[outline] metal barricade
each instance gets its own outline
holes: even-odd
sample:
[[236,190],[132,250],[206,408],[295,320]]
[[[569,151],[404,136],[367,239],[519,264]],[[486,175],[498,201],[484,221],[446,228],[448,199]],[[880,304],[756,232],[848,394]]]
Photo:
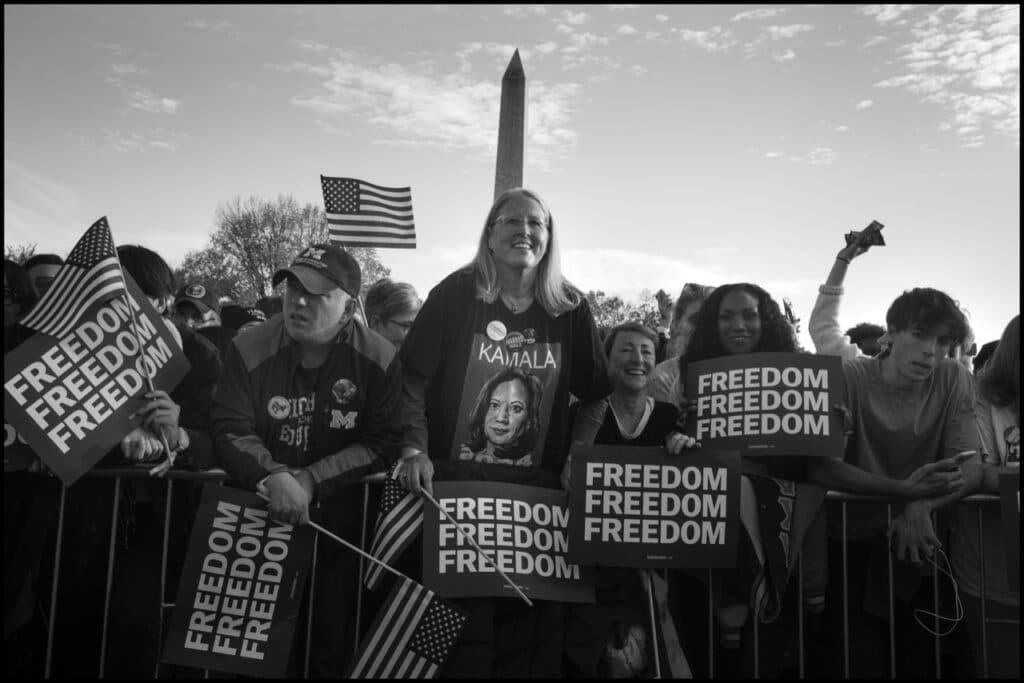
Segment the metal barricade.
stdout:
[[[106,666],[106,652],[118,534],[117,521],[122,498],[122,480],[143,479],[152,481],[145,467],[98,469],[88,472],[87,477],[115,478],[106,574],[98,677],[104,677]],[[159,574],[160,586],[158,653],[162,646],[165,619],[175,602],[167,596],[169,542],[174,484],[180,480],[225,482],[226,476],[223,471],[191,472],[173,470],[165,476],[166,492]],[[828,492],[825,505],[840,507],[842,560],[843,670],[845,678],[850,678],[850,637],[849,611],[847,539],[848,503],[871,503],[887,505],[887,519],[892,520],[892,503],[881,499]],[[54,652],[54,634],[57,618],[63,541],[66,521],[66,488],[62,487],[59,502],[53,572],[48,613],[44,677],[51,677]],[[980,550],[981,623],[987,627],[985,573],[986,555],[982,506],[998,504],[998,497],[990,495],[975,495],[958,502],[976,508]],[[797,603],[796,638],[799,679],[806,676],[806,657],[803,588],[804,569],[802,553],[795,574]],[[308,679],[310,662],[310,641],[316,598],[314,589],[319,541],[317,537],[314,541],[309,590],[303,673]],[[365,551],[376,514],[369,509],[370,487],[383,482],[383,475],[377,473],[362,482],[364,497],[360,545]],[[716,655],[712,570],[707,571],[708,622],[708,675],[714,679]],[[890,552],[888,563],[889,643],[889,671],[895,677],[895,655],[897,643],[894,615],[893,563]],[[363,581],[366,571],[366,560],[360,558],[359,581],[355,607],[355,648],[363,634]],[[749,616],[753,652],[752,677],[757,679],[761,675],[760,627],[757,616],[752,609]],[[934,636],[934,652],[937,677],[941,675],[942,638]],[[983,628],[981,653],[987,677],[988,629]],[[939,613],[939,595],[936,580],[933,595],[934,612]],[[155,678],[160,678],[162,671],[158,656],[153,669]]]

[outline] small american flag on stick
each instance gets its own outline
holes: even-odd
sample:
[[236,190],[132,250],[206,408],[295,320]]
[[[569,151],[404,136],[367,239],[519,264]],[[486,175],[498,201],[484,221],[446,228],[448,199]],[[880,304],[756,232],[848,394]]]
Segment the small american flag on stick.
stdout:
[[459,638],[468,618],[462,610],[437,596],[424,586],[408,578],[402,578],[397,583],[381,610],[355,658],[349,678],[436,678],[455,643]]
[[358,179],[321,176],[322,187],[329,230],[330,241],[348,247],[414,248],[416,243],[410,187],[392,188],[379,186]]
[[[423,517],[423,499],[405,489],[397,480],[397,471],[401,463],[397,463],[386,477],[382,493],[378,518],[370,551],[371,555],[388,564],[392,564],[422,529]],[[376,589],[383,575],[384,570],[375,564],[369,568],[364,581],[367,588]]]
[[28,316],[21,320],[22,324],[41,333],[60,338],[71,331],[84,314],[95,304],[126,294],[125,283],[106,217],[102,217],[89,228],[70,253],[65,263],[58,272],[53,283]]

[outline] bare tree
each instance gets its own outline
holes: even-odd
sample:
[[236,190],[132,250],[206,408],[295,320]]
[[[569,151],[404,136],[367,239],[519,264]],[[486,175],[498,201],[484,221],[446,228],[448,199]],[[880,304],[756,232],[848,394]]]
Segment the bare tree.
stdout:
[[33,244],[25,245],[21,243],[16,245],[5,245],[5,258],[22,265],[36,253],[37,245]]

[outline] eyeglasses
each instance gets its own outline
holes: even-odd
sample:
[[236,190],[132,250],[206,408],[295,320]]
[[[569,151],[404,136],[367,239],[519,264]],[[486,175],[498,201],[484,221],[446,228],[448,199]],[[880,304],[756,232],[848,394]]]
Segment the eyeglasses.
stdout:
[[532,216],[521,218],[508,217],[499,215],[495,220],[495,224],[500,224],[505,225],[517,230],[523,228],[524,224],[530,229],[539,231],[547,227],[545,219]]

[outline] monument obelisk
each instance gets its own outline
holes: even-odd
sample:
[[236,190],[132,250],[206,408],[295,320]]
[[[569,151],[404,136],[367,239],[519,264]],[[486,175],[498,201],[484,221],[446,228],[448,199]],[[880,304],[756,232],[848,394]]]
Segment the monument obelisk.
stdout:
[[495,198],[508,189],[522,186],[525,156],[526,126],[526,81],[518,49],[516,49],[502,79],[496,164],[495,189]]

